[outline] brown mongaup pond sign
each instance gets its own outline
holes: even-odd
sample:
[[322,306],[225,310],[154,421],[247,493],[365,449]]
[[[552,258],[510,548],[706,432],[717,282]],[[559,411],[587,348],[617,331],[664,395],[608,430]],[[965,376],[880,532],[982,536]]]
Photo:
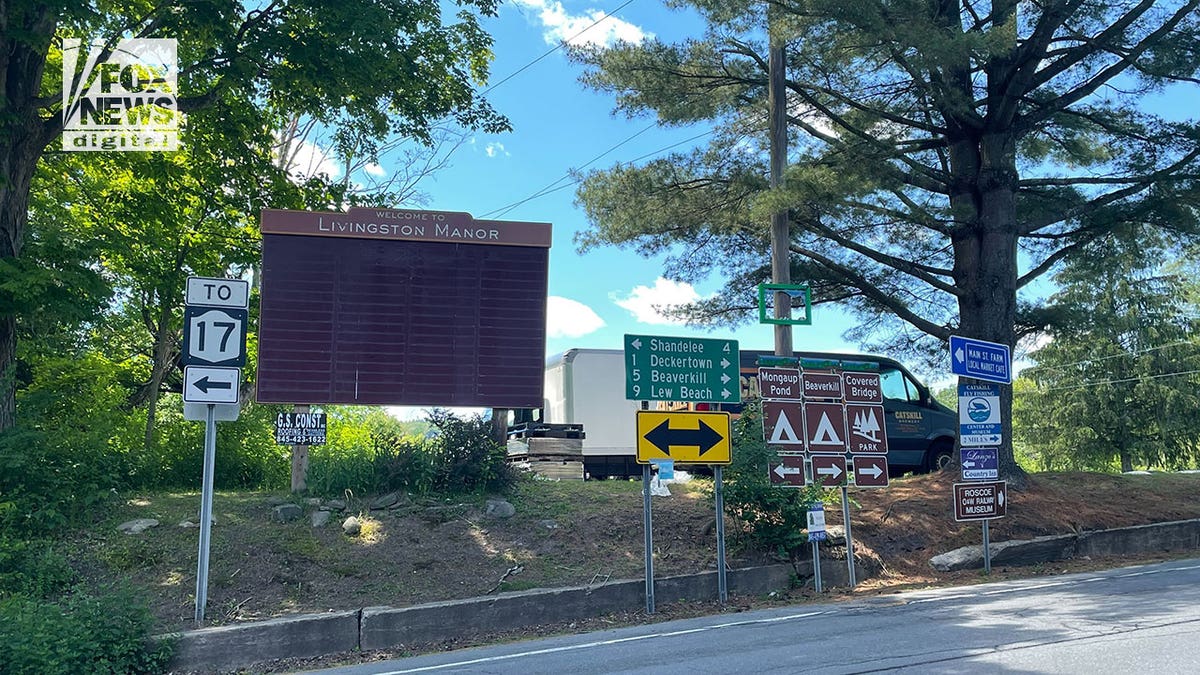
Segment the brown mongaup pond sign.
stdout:
[[542,407],[548,270],[551,224],[479,220],[466,213],[395,209],[352,208],[346,213],[273,210],[262,211],[263,259],[256,400],[263,403],[409,405],[532,408]]

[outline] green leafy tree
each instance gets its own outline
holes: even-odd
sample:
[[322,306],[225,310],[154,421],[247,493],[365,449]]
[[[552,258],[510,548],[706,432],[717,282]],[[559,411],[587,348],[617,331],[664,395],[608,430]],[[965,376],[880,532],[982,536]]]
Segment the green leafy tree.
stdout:
[[[336,3],[290,0],[246,5],[206,1],[184,3],[147,0],[102,0],[64,3],[34,0],[0,4],[0,69],[5,85],[0,111],[0,268],[37,273],[22,262],[28,244],[31,185],[48,148],[59,139],[63,126],[60,38],[106,39],[111,48],[122,36],[178,39],[180,65],[180,109],[189,115],[188,124],[211,124],[212,133],[237,130],[233,135],[281,128],[285,120],[307,115],[336,130],[335,144],[370,156],[373,141],[395,134],[428,141],[431,128],[448,115],[466,128],[507,129],[507,123],[474,90],[487,76],[491,41],[479,24],[479,16],[495,13],[495,0],[456,0],[454,19],[445,22],[442,3],[435,0],[352,0]],[[0,296],[0,432],[14,426],[18,323],[31,320],[27,307],[6,292]],[[199,112],[220,111],[206,120]]]
[[[592,226],[577,239],[582,249],[625,244],[647,255],[667,254],[667,274],[690,282],[718,270],[727,282],[723,293],[683,309],[682,316],[701,324],[735,324],[753,318],[754,285],[769,280],[769,214],[787,208],[790,226],[791,277],[811,284],[817,302],[838,303],[860,317],[849,337],[878,350],[918,352],[945,366],[944,344],[952,333],[1009,345],[1044,323],[1036,301],[1018,293],[1085,247],[1130,222],[1191,233],[1197,229],[1200,132],[1192,110],[1169,120],[1146,110],[1143,98],[1170,87],[1194,96],[1199,55],[1197,1],[1119,3],[1085,0],[963,2],[678,0],[699,12],[709,24],[705,36],[671,45],[656,41],[577,53],[590,68],[586,83],[616,95],[620,112],[656,115],[663,125],[713,124],[707,146],[637,165],[622,165],[587,175],[578,193]],[[791,151],[783,188],[769,191],[767,152],[768,21],[771,35],[786,46],[787,126]],[[1000,471],[1020,478],[1006,429]],[[1008,420],[1012,393],[1005,387],[1000,404]]]
[[1056,278],[1063,288],[1051,300],[1051,308],[1059,314],[1058,326],[1049,332],[1050,342],[1031,355],[1037,366],[1023,373],[1030,383],[1018,389],[1020,401],[1014,408],[1018,438],[1036,455],[1041,468],[1099,469],[1172,468],[1194,467],[1200,458],[1200,425],[1194,413],[1200,405],[1200,344],[1193,338],[1197,327],[1195,307],[1181,301],[1186,280],[1165,272],[1160,249],[1143,245],[1147,237],[1128,244],[1115,239],[1091,244],[1085,256],[1075,258]]

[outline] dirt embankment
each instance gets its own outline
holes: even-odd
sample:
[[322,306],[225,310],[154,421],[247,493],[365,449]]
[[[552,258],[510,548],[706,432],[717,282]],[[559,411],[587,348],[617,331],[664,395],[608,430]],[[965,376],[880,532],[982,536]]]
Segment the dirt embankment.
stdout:
[[[598,584],[608,579],[637,578],[643,574],[642,503],[639,484],[607,481],[600,483],[526,482],[511,499],[517,515],[503,520],[485,517],[483,499],[454,501],[404,500],[392,508],[371,510],[366,502],[352,502],[325,526],[313,528],[309,516],[321,506],[304,503],[305,517],[290,523],[276,523],[265,493],[218,494],[215,500],[207,615],[212,625],[290,614],[377,605],[401,606],[530,588]],[[122,577],[147,590],[163,630],[192,627],[198,529],[178,526],[183,520],[195,521],[199,495],[146,495],[132,498],[110,519],[70,542],[77,564],[95,581]],[[1200,474],[1125,476],[1078,473],[1033,475],[1021,490],[1010,490],[1007,517],[992,522],[993,542],[1200,517]],[[855,592],[955,581],[978,575],[934,572],[927,562],[932,555],[981,541],[979,523],[955,523],[951,510],[951,492],[956,474],[942,474],[895,479],[887,489],[851,490],[854,539],[860,552],[881,559],[886,572]],[[654,498],[654,524],[656,575],[685,574],[714,568],[716,561],[714,515],[702,483],[671,486],[672,497]],[[772,563],[772,552],[746,550],[731,519],[726,522],[731,566]],[[117,533],[115,524],[134,518],[157,518],[161,524],[136,536]],[[341,521],[352,514],[363,519],[362,533],[351,538],[342,532]],[[827,510],[828,523],[840,525],[840,509]]]

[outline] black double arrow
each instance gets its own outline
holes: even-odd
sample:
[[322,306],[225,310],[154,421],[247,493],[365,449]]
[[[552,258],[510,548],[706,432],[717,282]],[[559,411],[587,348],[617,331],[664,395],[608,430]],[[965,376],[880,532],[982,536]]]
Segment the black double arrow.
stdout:
[[643,436],[646,440],[669,457],[670,453],[669,446],[678,446],[699,447],[698,457],[702,455],[724,440],[724,436],[717,430],[707,424],[701,418],[698,429],[687,429],[671,428],[668,420],[664,421]]

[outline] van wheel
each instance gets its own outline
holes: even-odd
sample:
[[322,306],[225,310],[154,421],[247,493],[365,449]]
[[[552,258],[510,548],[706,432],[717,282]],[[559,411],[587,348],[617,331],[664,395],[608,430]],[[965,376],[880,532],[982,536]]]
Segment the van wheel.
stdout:
[[943,470],[953,462],[954,446],[953,442],[948,439],[939,439],[932,443],[927,453],[926,458],[926,467],[929,472],[935,472]]

